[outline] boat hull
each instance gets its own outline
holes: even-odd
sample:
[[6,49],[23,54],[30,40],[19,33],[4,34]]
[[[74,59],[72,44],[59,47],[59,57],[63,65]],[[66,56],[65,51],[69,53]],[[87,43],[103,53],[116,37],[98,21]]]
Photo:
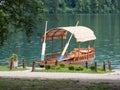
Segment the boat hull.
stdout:
[[40,67],[44,67],[46,65],[44,64],[49,64],[53,66],[56,66],[62,63],[63,64],[67,65],[65,66],[76,65],[80,65],[85,66],[87,61],[88,65],[92,64],[94,60],[94,58],[90,58],[92,59],[87,60],[73,61],[66,60],[62,61],[61,62],[57,60],[45,61],[37,60],[36,63],[38,63]]

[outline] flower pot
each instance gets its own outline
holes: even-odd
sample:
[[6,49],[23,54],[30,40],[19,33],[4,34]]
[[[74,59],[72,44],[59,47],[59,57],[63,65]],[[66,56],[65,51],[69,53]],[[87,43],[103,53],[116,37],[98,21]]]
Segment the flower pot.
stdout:
[[14,68],[18,67],[18,61],[13,61],[13,66]]

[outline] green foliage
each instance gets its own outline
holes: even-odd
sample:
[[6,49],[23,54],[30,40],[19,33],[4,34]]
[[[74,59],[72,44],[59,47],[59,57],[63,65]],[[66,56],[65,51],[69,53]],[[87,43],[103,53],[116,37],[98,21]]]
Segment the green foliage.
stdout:
[[60,66],[56,66],[55,68],[56,70],[60,70],[62,68]]
[[9,59],[9,60],[18,61],[18,55],[16,54],[12,54],[10,58]]
[[45,66],[46,71],[47,70],[51,69],[51,65],[47,64]]
[[95,70],[95,65],[93,63],[90,67],[91,70]]
[[65,64],[62,63],[58,65],[61,67],[62,68],[66,67],[65,66]]
[[74,65],[71,65],[67,68],[70,70],[74,70],[75,69]]
[[104,71],[103,68],[104,67],[98,67],[99,72],[100,71]]
[[55,70],[56,68],[56,66],[51,66],[51,68],[49,69]]
[[77,71],[81,71],[85,68],[82,66],[75,66],[75,70]]
[[[6,20],[8,24],[6,25],[10,26],[9,25],[15,28],[14,29],[13,31],[16,32],[20,30],[24,30],[24,31],[28,32],[34,28],[35,28],[35,22],[38,21],[39,21],[43,18],[38,16],[40,15],[38,14],[43,13],[43,2],[40,0],[11,0],[13,1],[9,0],[5,0],[4,6],[3,4],[1,7],[2,11],[9,17]],[[9,30],[10,28],[7,29],[9,33]],[[0,17],[2,18],[5,16]],[[4,23],[5,25],[5,22]]]

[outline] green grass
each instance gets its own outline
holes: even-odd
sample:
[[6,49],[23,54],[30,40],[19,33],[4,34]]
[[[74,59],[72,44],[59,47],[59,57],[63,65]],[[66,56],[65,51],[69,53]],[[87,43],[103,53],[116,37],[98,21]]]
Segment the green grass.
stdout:
[[111,71],[106,70],[108,71],[101,71],[99,70],[96,72],[93,70],[88,69],[84,68],[83,70],[79,71],[74,70],[70,70],[67,68],[61,68],[57,70],[55,69],[51,69],[45,70],[47,69],[43,70],[35,70],[35,72],[66,72],[70,73],[68,72],[73,73],[90,73],[97,74],[95,73],[101,74],[113,72]]
[[64,80],[60,80],[44,79],[46,80],[40,79],[16,79],[4,78],[0,78],[0,90],[119,90],[120,87],[118,82],[117,84],[115,83],[113,83],[111,84],[107,82],[101,82],[97,83],[89,82],[85,82],[78,80],[70,80],[68,79]]
[[8,66],[0,66],[0,71],[18,71],[21,70],[19,71],[23,70],[27,70],[25,67],[25,69],[18,67],[19,68],[14,68],[11,70],[10,69]]

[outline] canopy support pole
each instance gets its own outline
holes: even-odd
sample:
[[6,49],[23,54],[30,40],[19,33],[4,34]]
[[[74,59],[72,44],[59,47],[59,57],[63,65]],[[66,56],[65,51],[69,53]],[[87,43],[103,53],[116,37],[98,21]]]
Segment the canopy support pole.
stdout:
[[78,42],[78,61],[80,58],[80,42]]
[[88,48],[87,57],[87,61],[89,58],[89,53],[90,45],[90,41],[88,41]]
[[63,45],[64,47],[63,42],[64,44],[63,40],[63,36],[61,36],[61,53],[63,50]]
[[88,48],[90,48],[90,41],[88,41]]
[[52,57],[53,59],[54,47],[54,40],[52,36]]

